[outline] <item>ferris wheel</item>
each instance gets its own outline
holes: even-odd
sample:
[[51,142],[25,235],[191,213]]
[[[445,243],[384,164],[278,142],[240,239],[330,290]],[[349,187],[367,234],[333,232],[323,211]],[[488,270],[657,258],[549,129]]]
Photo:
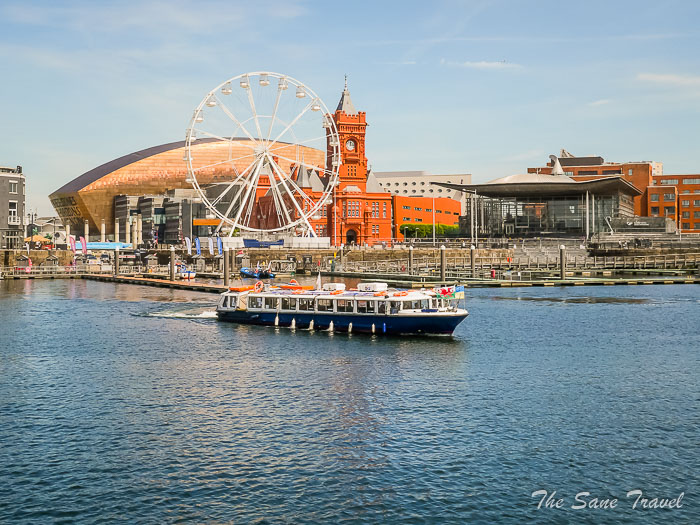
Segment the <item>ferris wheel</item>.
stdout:
[[206,94],[195,110],[186,131],[185,156],[189,180],[210,213],[219,220],[216,233],[233,235],[236,230],[252,232],[289,232],[316,237],[312,222],[321,218],[324,207],[332,202],[332,192],[337,183],[340,160],[340,146],[337,128],[329,110],[312,89],[292,77],[272,72],[250,72],[230,78]]

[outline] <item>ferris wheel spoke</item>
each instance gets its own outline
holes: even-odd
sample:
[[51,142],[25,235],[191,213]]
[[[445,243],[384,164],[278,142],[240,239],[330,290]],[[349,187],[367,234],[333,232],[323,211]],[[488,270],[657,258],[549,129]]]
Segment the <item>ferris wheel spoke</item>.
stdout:
[[[259,176],[263,163],[264,157],[261,156],[256,166],[255,171],[249,182],[245,195],[241,201],[234,220],[232,223],[232,228],[229,235],[232,236],[237,225],[239,225],[239,221],[252,190],[256,187]],[[233,200],[226,215],[231,211],[234,202]]]
[[304,221],[312,232],[312,235],[315,236],[315,232],[313,232],[313,229],[310,224],[306,215],[302,210],[293,193],[286,184],[284,179],[284,175],[280,169],[275,162],[273,162],[269,155],[267,155],[273,170],[277,172],[280,177],[281,182],[283,186],[291,198],[292,202],[297,210],[300,216]]
[[[219,161],[211,164],[198,167],[191,170],[195,172],[220,165],[230,163],[250,157],[254,157],[256,153],[252,153],[247,155],[240,157],[232,159],[227,159],[223,161]],[[235,170],[235,164],[234,167]]]
[[[273,168],[271,171],[273,181],[272,182],[271,187],[275,196],[275,202],[279,201],[279,206],[286,217],[287,221],[286,225],[290,225],[293,221],[290,216],[285,202],[277,183],[274,179],[274,175],[277,171]],[[283,184],[283,180],[280,176],[280,184]],[[282,225],[282,221],[280,219],[280,226]],[[278,209],[278,211],[278,217],[280,214]]]
[[[325,133],[324,135],[302,141],[294,142],[294,146],[304,145],[305,144],[326,138]],[[277,147],[273,148],[268,147],[268,151],[272,153],[272,152],[277,151],[281,149],[289,148],[292,146],[289,144],[278,144]]]
[[255,124],[259,139],[262,141],[262,133],[255,105],[254,96],[253,98],[252,90],[249,84],[246,90],[248,99],[252,112],[254,118]]
[[233,138],[229,138],[218,135],[205,130],[200,128],[193,128],[193,131],[195,131],[203,134],[208,136],[209,137],[217,139],[224,142],[231,142]]
[[282,130],[275,138],[272,142],[268,144],[268,148],[273,146],[277,141],[293,127],[298,121],[313,105],[314,101],[312,101]]
[[[291,176],[286,176],[284,179],[285,182],[290,184],[300,197],[308,204],[312,207],[316,204],[312,198],[307,195],[299,185],[295,182]],[[278,171],[282,173],[282,168],[278,166]]]
[[270,123],[267,135],[265,140],[269,143],[272,130],[275,122],[278,109],[283,89],[278,85],[278,90]]
[[[247,189],[251,183],[251,180],[244,180],[236,192],[235,196],[234,196],[226,210],[223,214],[217,212],[224,221],[230,221],[229,214],[232,212],[233,208],[239,200],[243,191]],[[250,165],[255,165],[257,169],[261,162],[257,162]],[[231,230],[235,229],[235,225]],[[232,232],[229,234],[232,235]]]
[[257,144],[259,140],[254,138],[248,131],[245,127],[235,116],[227,106],[221,101],[217,97],[217,101],[223,112],[246,134],[250,140]]
[[279,155],[275,155],[277,158],[306,167],[309,169],[315,170],[331,175],[332,175],[336,172],[328,170],[307,163]]
[[244,171],[237,175],[236,179],[233,180],[226,188],[226,189],[221,192],[211,203],[215,207],[231,189],[233,187],[238,183],[255,164],[256,163],[251,163]]

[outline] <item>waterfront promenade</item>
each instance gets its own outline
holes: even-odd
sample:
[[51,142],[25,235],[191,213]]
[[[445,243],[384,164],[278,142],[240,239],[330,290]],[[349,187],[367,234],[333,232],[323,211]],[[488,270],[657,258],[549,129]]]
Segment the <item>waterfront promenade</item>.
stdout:
[[[101,262],[64,264],[72,258],[72,252],[30,252],[38,264],[28,265],[21,251],[3,257],[10,264],[0,268],[0,275],[7,279],[82,278],[183,288],[219,291],[237,280],[241,266],[270,266],[280,282],[291,277],[300,278],[321,273],[325,278],[379,280],[398,287],[423,287],[459,283],[469,287],[567,286],[631,284],[692,284],[700,281],[700,249],[666,253],[655,250],[636,251],[631,254],[591,255],[578,244],[526,248],[515,245],[492,248],[413,246],[389,249],[285,250],[255,249],[225,252],[226,256],[191,256],[182,251],[152,250],[115,265],[113,256],[109,256]],[[181,282],[170,263],[174,260],[197,272],[196,282]]]

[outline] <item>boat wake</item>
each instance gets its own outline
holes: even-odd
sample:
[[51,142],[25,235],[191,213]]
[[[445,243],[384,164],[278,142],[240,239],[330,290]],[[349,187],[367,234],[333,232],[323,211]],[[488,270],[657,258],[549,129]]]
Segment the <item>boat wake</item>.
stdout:
[[202,320],[209,320],[216,319],[216,311],[213,309],[209,310],[193,309],[187,310],[166,310],[151,312],[147,312],[139,315],[146,317],[173,319]]

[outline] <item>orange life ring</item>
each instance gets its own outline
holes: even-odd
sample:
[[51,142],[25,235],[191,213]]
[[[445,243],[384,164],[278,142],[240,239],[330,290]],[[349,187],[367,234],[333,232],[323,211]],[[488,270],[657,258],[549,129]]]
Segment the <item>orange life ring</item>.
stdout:
[[386,294],[386,292],[377,292],[375,293],[374,294],[375,297],[385,296]]
[[408,294],[408,292],[406,291],[401,291],[399,292],[395,292],[393,295],[393,296],[398,297],[407,296]]
[[289,282],[289,285],[297,286],[299,284],[297,280],[293,279],[292,278]]
[[330,295],[338,295],[344,293],[344,290],[335,290],[330,292]]
[[295,290],[291,293],[295,295],[296,295],[305,293],[306,292],[302,289],[298,289],[300,290]]
[[254,292],[258,293],[262,291],[264,286],[264,285],[262,281],[257,281],[254,286]]

